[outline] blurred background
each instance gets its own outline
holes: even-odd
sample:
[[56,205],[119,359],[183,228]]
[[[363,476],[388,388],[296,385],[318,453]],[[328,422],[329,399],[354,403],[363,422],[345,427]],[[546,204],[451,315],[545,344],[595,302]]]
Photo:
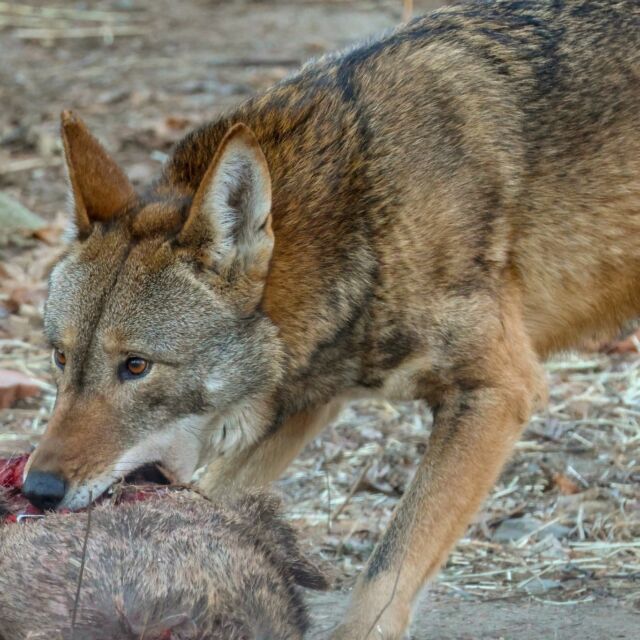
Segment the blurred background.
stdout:
[[[62,248],[61,236],[67,201],[58,125],[61,109],[76,109],[137,185],[147,184],[158,172],[173,144],[189,130],[294,72],[305,61],[380,32],[443,3],[420,0],[235,0],[121,0],[78,2],[0,2],[0,458],[33,447],[46,424],[53,402],[49,354],[41,335],[41,322],[47,270]],[[548,364],[552,400],[547,412],[535,417],[487,504],[457,548],[431,595],[430,637],[601,638],[606,637],[634,637],[638,627],[627,614],[640,609],[640,361],[635,336],[602,348],[596,344],[585,355],[564,357]],[[305,452],[278,486],[309,548],[333,568],[336,586],[349,586],[371,551],[427,446],[431,417],[428,409],[416,404],[356,403]]]
[[61,109],[75,108],[126,169],[135,184],[143,183],[155,174],[173,143],[189,128],[211,119],[249,95],[293,73],[304,61],[397,25],[412,5],[415,13],[426,11],[443,2],[392,0],[341,1],[337,0],[186,0],[128,0],[85,2],[0,2],[0,188],[16,193],[25,204],[51,220],[64,206],[66,197],[61,164],[58,120]]

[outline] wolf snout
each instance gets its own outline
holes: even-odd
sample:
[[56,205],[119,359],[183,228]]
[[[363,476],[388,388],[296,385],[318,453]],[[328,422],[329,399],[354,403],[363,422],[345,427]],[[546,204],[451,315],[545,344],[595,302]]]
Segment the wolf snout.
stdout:
[[23,495],[37,508],[44,511],[55,510],[61,503],[65,496],[67,488],[67,483],[65,479],[62,475],[51,472],[32,470],[28,474],[25,480],[22,490]]

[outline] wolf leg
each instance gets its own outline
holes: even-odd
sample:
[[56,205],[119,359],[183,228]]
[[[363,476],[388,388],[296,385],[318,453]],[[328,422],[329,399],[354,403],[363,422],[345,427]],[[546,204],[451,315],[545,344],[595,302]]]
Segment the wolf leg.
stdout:
[[523,328],[519,313],[513,310],[496,318],[494,336],[483,340],[483,353],[474,353],[468,364],[456,366],[435,389],[425,394],[434,408],[435,421],[427,452],[407,492],[399,505],[383,538],[373,553],[363,574],[356,585],[344,623],[333,632],[332,640],[396,640],[402,637],[410,621],[411,609],[421,588],[437,571],[492,487],[537,402],[547,396],[543,373]]
[[336,400],[316,409],[300,412],[290,417],[274,432],[247,449],[217,458],[210,463],[205,474],[198,484],[205,494],[211,497],[222,492],[227,493],[231,487],[239,489],[264,486],[277,479],[307,443],[311,441],[326,425],[336,418],[345,402],[341,400]]

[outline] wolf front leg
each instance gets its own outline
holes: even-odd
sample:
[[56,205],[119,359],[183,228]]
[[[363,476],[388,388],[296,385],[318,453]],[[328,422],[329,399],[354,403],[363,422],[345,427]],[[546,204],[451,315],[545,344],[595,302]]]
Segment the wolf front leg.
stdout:
[[472,366],[459,368],[457,383],[453,373],[435,397],[429,396],[434,408],[434,425],[427,452],[407,492],[399,505],[383,538],[373,553],[355,588],[344,623],[333,632],[332,640],[396,640],[402,638],[409,624],[412,606],[421,588],[438,570],[490,490],[536,404],[546,396],[543,372],[519,323],[502,317],[501,339],[492,341]]
[[320,407],[295,414],[289,418],[276,430],[249,448],[216,458],[208,466],[205,474],[197,485],[209,498],[228,493],[230,488],[241,489],[265,486],[279,477],[307,443],[311,441],[325,426],[336,418],[343,406],[345,401],[340,398]]

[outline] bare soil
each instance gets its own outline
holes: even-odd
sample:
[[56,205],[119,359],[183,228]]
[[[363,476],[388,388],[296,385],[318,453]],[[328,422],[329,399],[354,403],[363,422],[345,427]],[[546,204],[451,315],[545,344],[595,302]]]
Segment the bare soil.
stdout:
[[[638,638],[639,615],[619,606],[615,601],[603,600],[591,604],[587,607],[575,606],[562,607],[526,600],[510,602],[479,602],[471,603],[444,597],[426,598],[415,614],[415,621],[410,636],[411,640],[606,640],[621,639],[634,640]],[[337,615],[344,610],[345,600],[335,593],[310,599],[316,623],[309,635],[310,640],[323,640],[333,625]]]
[[[239,1],[201,0],[105,0],[75,3],[33,1],[0,4],[0,191],[44,218],[41,231],[0,229],[0,368],[18,370],[35,378],[42,394],[0,411],[0,456],[33,446],[45,426],[53,404],[48,352],[41,335],[41,321],[47,269],[63,245],[60,236],[66,209],[66,191],[58,132],[58,114],[65,108],[76,109],[140,186],[153,178],[173,144],[190,128],[208,120],[291,73],[304,61],[399,24],[403,8],[402,0],[243,0]],[[554,360],[548,367],[551,390],[550,409],[534,418],[494,491],[415,616],[414,638],[428,638],[640,638],[640,359],[633,339],[622,354],[591,353]],[[278,484],[289,513],[312,552],[324,559],[338,588],[348,589],[371,551],[427,446],[432,416],[419,404],[357,403],[306,450]],[[344,591],[312,597],[317,637],[335,622],[348,597]],[[439,3],[415,1],[416,13]]]

